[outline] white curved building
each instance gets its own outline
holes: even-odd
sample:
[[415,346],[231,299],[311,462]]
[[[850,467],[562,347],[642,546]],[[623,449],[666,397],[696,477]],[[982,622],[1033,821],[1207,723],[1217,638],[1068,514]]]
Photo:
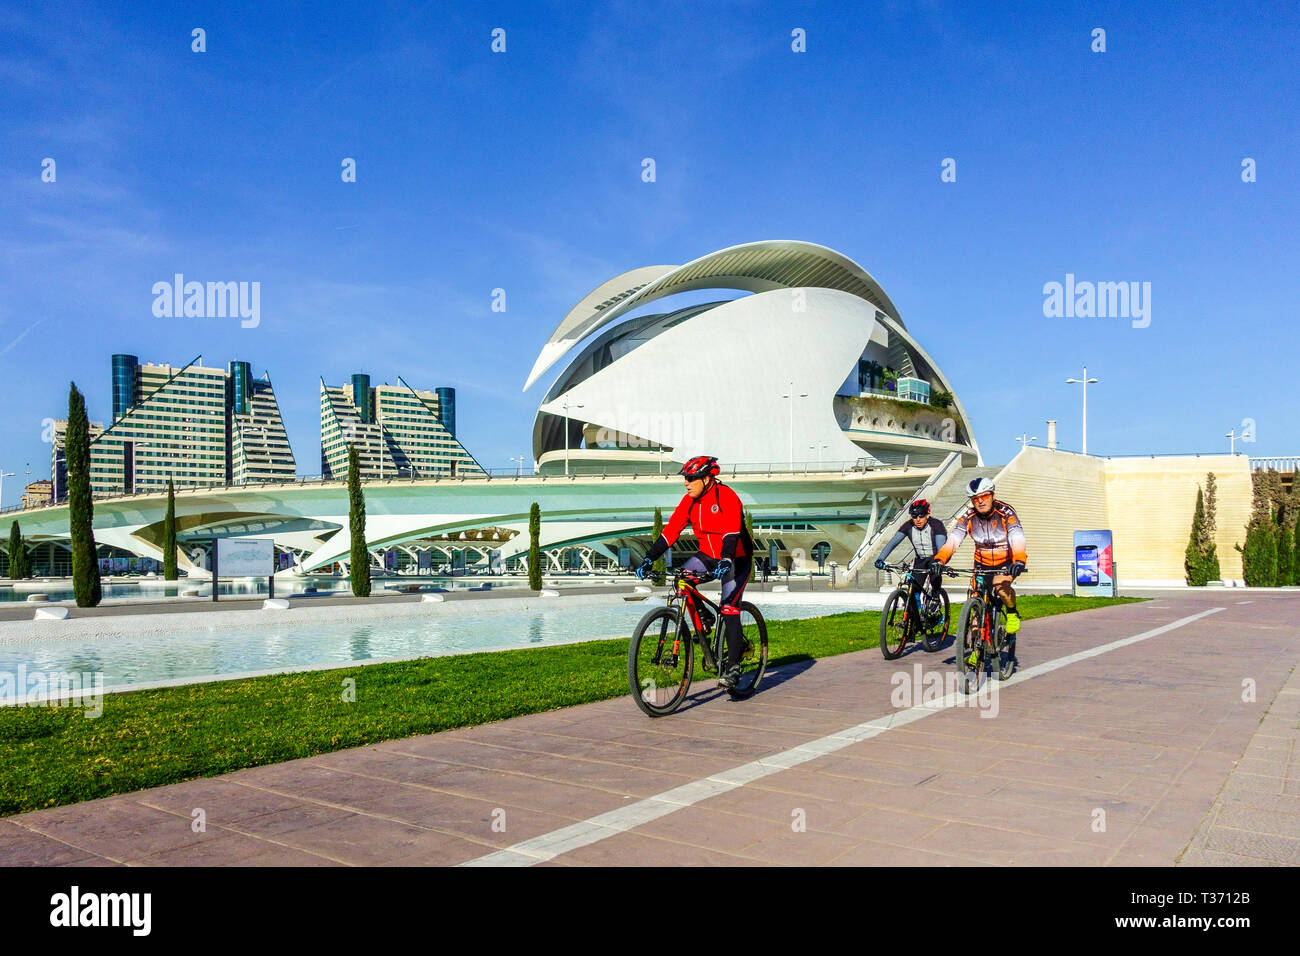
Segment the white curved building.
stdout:
[[[586,340],[544,396],[534,425],[533,452],[540,473],[621,473],[672,470],[694,454],[716,454],[730,472],[859,468],[898,464],[935,464],[954,451],[968,464],[978,464],[979,454],[968,419],[948,380],[907,330],[890,298],[864,268],[831,249],[808,242],[781,240],[742,244],[710,254],[685,265],[635,268],[600,285],[573,308],[546,342],[525,384],[525,389]],[[664,297],[706,289],[739,290],[747,295],[617,321]]]

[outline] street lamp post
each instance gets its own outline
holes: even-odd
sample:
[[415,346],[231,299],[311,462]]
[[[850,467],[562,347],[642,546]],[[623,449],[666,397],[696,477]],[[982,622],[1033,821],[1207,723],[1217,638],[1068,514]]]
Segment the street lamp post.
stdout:
[[518,463],[517,477],[522,477],[522,464],[525,459],[523,455],[518,457],[511,457],[510,461]]
[[1230,455],[1235,455],[1235,440],[1236,436],[1235,427],[1223,436],[1230,438]]
[[564,431],[565,453],[565,476],[569,476],[569,452],[568,433],[569,411],[570,407],[580,409],[586,406],[580,403],[571,404],[566,400],[562,405],[564,412]]
[[1029,437],[1025,431],[1021,436],[1017,436],[1016,440],[1022,444],[1022,451],[1025,445],[1037,440],[1037,436]]
[[[790,403],[789,422],[789,469],[793,474],[793,422],[794,400],[796,396],[794,389],[794,384],[791,380],[788,384],[788,394],[779,396],[783,399],[789,399]],[[808,393],[804,392],[796,394],[801,398],[808,397]]]
[[0,511],[3,511],[3,479],[7,477],[14,477],[15,473],[7,473],[0,470]]
[[1098,383],[1098,379],[1094,378],[1088,379],[1086,365],[1083,368],[1083,379],[1078,379],[1070,378],[1066,380],[1066,384],[1081,384],[1083,387],[1083,407],[1082,430],[1082,453],[1086,455],[1087,451],[1087,385]]

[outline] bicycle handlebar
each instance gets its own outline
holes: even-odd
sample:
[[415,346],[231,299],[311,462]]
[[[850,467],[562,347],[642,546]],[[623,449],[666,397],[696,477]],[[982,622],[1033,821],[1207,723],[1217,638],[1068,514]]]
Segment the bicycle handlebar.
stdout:
[[1006,575],[1014,579],[1019,576],[1013,573],[1009,566],[984,567],[974,568],[947,568],[945,565],[944,573],[956,576],[963,574],[983,574]]

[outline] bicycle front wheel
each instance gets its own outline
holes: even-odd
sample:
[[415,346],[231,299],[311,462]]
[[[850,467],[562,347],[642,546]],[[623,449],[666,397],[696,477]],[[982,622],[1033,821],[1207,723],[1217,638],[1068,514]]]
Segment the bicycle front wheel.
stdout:
[[908,629],[911,623],[906,589],[900,587],[894,590],[889,596],[881,613],[879,642],[881,653],[886,660],[893,660],[899,657],[906,642]]
[[658,608],[647,612],[639,622],[629,645],[628,660],[628,678],[633,698],[641,710],[651,717],[669,715],[678,708],[688,693],[693,672],[693,643],[689,627],[676,609]]
[[[983,602],[979,598],[970,597],[964,602],[959,620],[954,646],[956,661],[959,670],[960,686],[964,693],[968,693],[977,688],[979,679],[984,663],[982,633],[984,610]],[[976,661],[972,664],[967,661],[973,650],[976,655]]]
[[730,695],[734,700],[748,698],[756,691],[765,673],[768,657],[768,638],[764,619],[758,609],[750,602],[742,602],[740,606],[740,618],[743,642],[743,650],[740,662],[741,674],[734,689],[729,690]]

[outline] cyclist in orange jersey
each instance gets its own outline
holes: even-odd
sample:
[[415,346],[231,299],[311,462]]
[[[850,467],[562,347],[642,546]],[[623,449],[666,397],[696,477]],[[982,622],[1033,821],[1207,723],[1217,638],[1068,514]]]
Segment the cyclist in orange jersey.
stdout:
[[[1005,607],[1009,658],[1015,659],[1016,634],[1021,626],[1012,581],[1026,570],[1027,554],[1024,530],[1013,507],[994,498],[995,484],[990,478],[975,478],[967,485],[967,492],[972,505],[957,521],[943,546],[935,556],[937,562],[946,564],[968,534],[975,543],[975,569],[994,571],[993,588]],[[970,592],[974,593],[974,581]]]

